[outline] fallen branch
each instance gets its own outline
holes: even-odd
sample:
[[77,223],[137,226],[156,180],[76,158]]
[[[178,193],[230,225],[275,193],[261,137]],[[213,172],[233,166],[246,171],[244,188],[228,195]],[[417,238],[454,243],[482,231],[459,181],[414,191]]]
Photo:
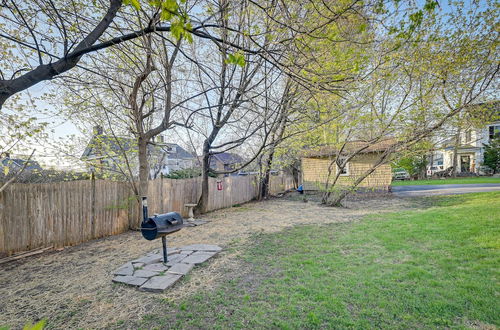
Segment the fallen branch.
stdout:
[[40,254],[53,248],[53,246],[49,246],[51,247],[42,248],[40,249],[23,252],[12,256],[0,259],[0,264],[1,264],[16,260],[21,259],[26,257]]

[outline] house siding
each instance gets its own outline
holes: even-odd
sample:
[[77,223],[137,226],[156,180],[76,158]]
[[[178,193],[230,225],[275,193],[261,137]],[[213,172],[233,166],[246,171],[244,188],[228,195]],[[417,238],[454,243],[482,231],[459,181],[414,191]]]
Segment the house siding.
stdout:
[[[484,145],[490,143],[489,132],[490,127],[500,126],[500,121],[496,121],[486,125],[482,128],[475,128],[470,130],[470,141],[466,137],[468,132],[461,132],[460,137],[460,145],[458,151],[457,168],[459,173],[464,171],[467,169],[462,168],[461,160],[461,156],[470,156],[469,171],[480,174],[485,174],[481,169],[484,161]],[[451,143],[444,146],[440,149],[434,152],[432,159],[438,159],[440,156],[443,160],[442,167],[438,170],[444,170],[453,166],[454,143]],[[440,165],[434,162],[427,167],[434,166]],[[449,137],[453,140],[453,135]]]
[[[303,185],[305,190],[319,190],[322,184],[326,182],[329,166],[332,160],[325,158],[302,158],[301,162],[302,164]],[[350,185],[359,177],[371,168],[378,158],[378,154],[362,154],[354,157],[349,163],[348,175],[339,177],[338,184],[343,185]],[[373,188],[381,190],[387,190],[391,184],[392,178],[391,168],[389,164],[384,164],[379,167],[359,184],[359,187],[366,188]],[[331,181],[335,177],[337,168],[333,168]]]

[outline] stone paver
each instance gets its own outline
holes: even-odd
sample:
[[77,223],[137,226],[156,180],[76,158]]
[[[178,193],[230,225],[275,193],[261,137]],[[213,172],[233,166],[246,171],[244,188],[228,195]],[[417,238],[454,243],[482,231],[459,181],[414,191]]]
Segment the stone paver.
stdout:
[[163,272],[161,271],[165,271],[169,268],[162,263],[156,263],[154,264],[150,264],[143,267],[144,270],[152,271]]
[[[181,252],[181,250],[177,248],[167,248],[167,253],[168,257],[170,255],[176,254]],[[147,254],[148,256],[153,255],[163,255],[163,253],[161,249],[157,249],[153,250]]]
[[154,255],[145,256],[138,259],[132,261],[132,263],[142,263],[146,265],[149,264],[156,263],[162,260],[163,258],[163,256],[158,254],[154,254]]
[[178,263],[174,265],[166,272],[176,274],[185,275],[191,271],[194,267],[194,264]]
[[162,292],[173,285],[183,276],[189,273],[195,266],[208,260],[222,250],[219,246],[204,244],[195,244],[178,248],[167,249],[168,259],[167,265],[163,263],[163,256],[160,249],[156,249],[148,253],[144,256],[127,263],[114,272],[113,282],[122,283],[134,286],[138,286],[140,290],[152,292]]
[[202,244],[194,244],[186,246],[185,246],[181,248],[181,250],[185,250],[208,251],[217,251],[217,252],[222,250],[222,248],[216,245]]
[[202,263],[206,261],[217,253],[218,252],[212,252],[198,251],[187,257],[181,260],[184,263],[198,264]]
[[127,263],[116,270],[115,270],[113,274],[116,275],[128,276],[133,275],[134,271],[134,267],[130,261],[129,263]]
[[183,275],[177,274],[166,273],[165,275],[161,276],[156,276],[151,278],[139,288],[141,291],[158,292],[162,292],[176,283]]
[[144,284],[148,279],[146,278],[137,277],[133,276],[116,276],[113,278],[113,282],[119,283],[123,283],[129,285],[136,286],[140,286]]
[[159,272],[155,271],[144,270],[142,269],[140,270],[136,270],[133,275],[135,277],[149,278],[155,276],[159,274]]
[[186,254],[175,254],[177,255],[169,256],[169,257],[166,265],[170,267],[177,263],[181,262],[184,259],[189,255]]

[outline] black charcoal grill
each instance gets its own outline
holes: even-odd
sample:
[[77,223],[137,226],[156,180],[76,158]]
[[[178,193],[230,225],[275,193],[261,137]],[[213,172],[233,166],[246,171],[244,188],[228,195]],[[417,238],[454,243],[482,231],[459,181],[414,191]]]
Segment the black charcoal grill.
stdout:
[[161,237],[162,239],[164,262],[167,263],[167,253],[166,236],[173,233],[178,231],[184,227],[183,219],[179,213],[175,212],[171,212],[164,214],[155,215],[152,217],[148,217],[147,201],[146,197],[142,197],[143,216],[143,220],[141,224],[141,232],[144,238],[148,240],[153,240]]

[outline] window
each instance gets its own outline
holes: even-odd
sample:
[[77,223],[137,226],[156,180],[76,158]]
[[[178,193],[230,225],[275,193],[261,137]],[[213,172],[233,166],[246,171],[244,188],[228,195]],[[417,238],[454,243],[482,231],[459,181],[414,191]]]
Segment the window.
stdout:
[[[349,169],[350,165],[348,161],[342,169],[337,165],[337,171],[340,171],[340,176],[349,176],[350,172]],[[341,164],[344,163],[345,160],[341,159],[340,162]]]
[[490,140],[500,136],[500,126],[489,126],[489,138]]
[[465,136],[465,143],[470,143],[472,139],[471,132],[471,130],[467,130],[469,131],[466,131]]

